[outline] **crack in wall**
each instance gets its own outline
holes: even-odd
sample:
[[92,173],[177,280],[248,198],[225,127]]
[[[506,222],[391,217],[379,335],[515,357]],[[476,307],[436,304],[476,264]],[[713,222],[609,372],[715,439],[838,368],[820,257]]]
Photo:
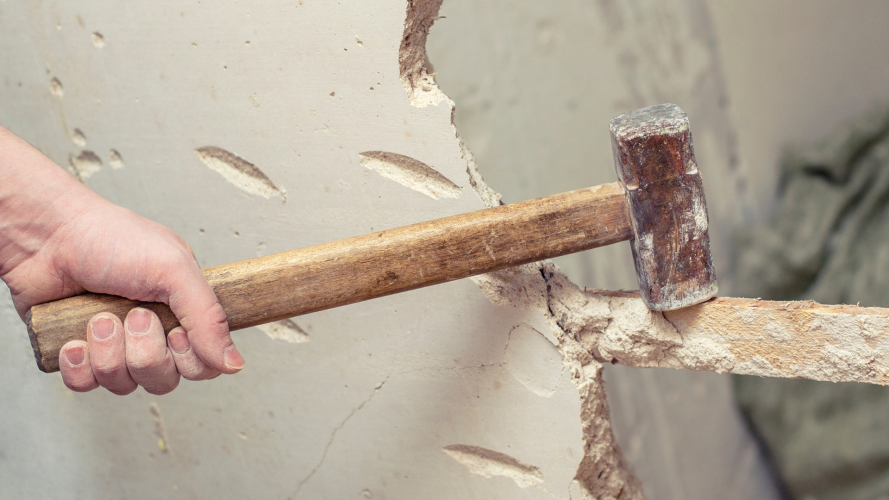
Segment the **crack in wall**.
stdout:
[[443,0],[408,0],[404,32],[399,52],[399,64],[401,81],[407,92],[411,104],[418,107],[425,107],[431,105],[436,105],[443,100],[453,104],[450,100],[439,88],[433,78],[434,72],[426,54],[425,46],[428,33],[435,21],[439,19],[438,12]]
[[323,465],[337,434],[355,414],[365,407],[374,397],[377,393],[385,384],[389,379],[391,375],[387,375],[385,379],[376,386],[368,397],[348,414],[343,420],[332,432],[321,456],[318,462],[315,466],[298,484],[292,496],[295,497],[299,494],[304,485],[310,480]]
[[[617,444],[612,430],[602,375],[602,366],[578,339],[585,339],[591,347],[597,336],[593,333],[608,326],[612,317],[606,299],[588,297],[548,260],[476,277],[472,279],[493,303],[529,310],[540,310],[557,339],[564,369],[568,369],[579,393],[581,406],[580,420],[585,453],[574,476],[584,498],[634,500],[644,499],[640,483],[632,473]],[[484,182],[473,157],[454,126],[455,105],[438,87],[433,78],[434,73],[426,55],[425,44],[430,28],[437,19],[442,0],[408,0],[404,34],[399,52],[401,79],[413,106],[424,107],[445,100],[451,107],[451,123],[455,137],[459,142],[471,187],[487,207],[502,205],[501,196]],[[594,313],[590,316],[573,314],[575,308]]]

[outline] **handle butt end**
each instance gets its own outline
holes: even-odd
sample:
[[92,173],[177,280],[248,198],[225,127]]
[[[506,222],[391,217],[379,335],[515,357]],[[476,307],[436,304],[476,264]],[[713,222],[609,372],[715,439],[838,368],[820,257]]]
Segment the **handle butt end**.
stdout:
[[37,334],[33,328],[32,323],[32,311],[30,308],[25,315],[25,321],[32,348],[38,368],[45,373],[52,373],[59,370],[57,357],[54,366],[49,366],[41,352]]

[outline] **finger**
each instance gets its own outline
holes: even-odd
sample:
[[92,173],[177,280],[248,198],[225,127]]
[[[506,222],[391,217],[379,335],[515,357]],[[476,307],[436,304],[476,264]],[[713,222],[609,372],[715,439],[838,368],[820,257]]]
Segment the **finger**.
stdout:
[[86,392],[99,387],[91,369],[88,345],[85,341],[78,340],[66,343],[60,351],[59,361],[59,365],[63,380],[66,386],[70,389],[77,392]]
[[124,324],[126,359],[127,366],[132,379],[149,393],[158,395],[170,392],[178,385],[180,378],[171,354],[167,347],[162,325],[154,312],[141,308],[134,308],[128,314]]
[[191,347],[187,334],[182,327],[175,327],[167,336],[167,342],[178,370],[182,377],[188,380],[205,380],[214,378],[220,374],[219,371],[206,365],[195,352]]
[[102,387],[117,395],[125,395],[134,391],[138,386],[131,376],[128,370],[126,357],[125,338],[123,324],[115,315],[107,313],[100,313],[92,318],[88,327],[88,339],[92,370],[96,380]]
[[174,284],[173,291],[169,297],[169,305],[185,330],[192,348],[205,364],[223,373],[236,373],[244,367],[245,361],[234,345],[230,335],[225,313],[199,268],[196,261],[189,261],[188,270],[180,273],[178,282]]

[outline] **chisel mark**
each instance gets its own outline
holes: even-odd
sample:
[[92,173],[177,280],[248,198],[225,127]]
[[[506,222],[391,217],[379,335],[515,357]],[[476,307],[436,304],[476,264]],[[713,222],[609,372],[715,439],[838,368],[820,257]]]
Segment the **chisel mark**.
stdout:
[[120,169],[124,168],[124,163],[121,155],[116,149],[111,149],[109,152],[109,164],[112,169]]
[[258,195],[268,199],[276,195],[281,195],[281,192],[265,174],[253,164],[234,154],[220,148],[212,146],[197,148],[195,152],[198,157],[206,166],[222,175],[227,181],[246,192]]
[[445,446],[442,450],[468,469],[471,473],[488,478],[496,476],[502,476],[510,478],[523,488],[543,483],[543,477],[539,468],[525,464],[508,455],[484,448],[470,445],[456,444]]
[[290,319],[285,319],[279,321],[257,326],[257,328],[267,334],[271,339],[291,343],[302,343],[309,342],[310,338],[306,331],[301,328],[300,326]]
[[434,199],[447,198],[458,198],[462,192],[459,186],[433,168],[420,161],[404,155],[381,151],[368,151],[360,153],[361,163],[364,167],[375,171],[385,177],[414,190],[424,194]]
[[77,157],[69,156],[69,171],[82,181],[102,169],[103,164],[100,158],[93,151],[87,150],[83,150]]

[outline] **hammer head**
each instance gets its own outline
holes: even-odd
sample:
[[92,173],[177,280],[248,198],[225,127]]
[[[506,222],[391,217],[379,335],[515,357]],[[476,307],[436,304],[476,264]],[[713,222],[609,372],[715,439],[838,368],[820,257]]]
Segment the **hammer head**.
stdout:
[[617,173],[627,197],[634,236],[632,248],[641,295],[650,309],[658,311],[672,310],[696,304],[715,296],[717,288],[710,252],[707,213],[701,177],[695,160],[687,115],[675,104],[662,104],[641,109],[615,117],[610,123],[613,151]]

